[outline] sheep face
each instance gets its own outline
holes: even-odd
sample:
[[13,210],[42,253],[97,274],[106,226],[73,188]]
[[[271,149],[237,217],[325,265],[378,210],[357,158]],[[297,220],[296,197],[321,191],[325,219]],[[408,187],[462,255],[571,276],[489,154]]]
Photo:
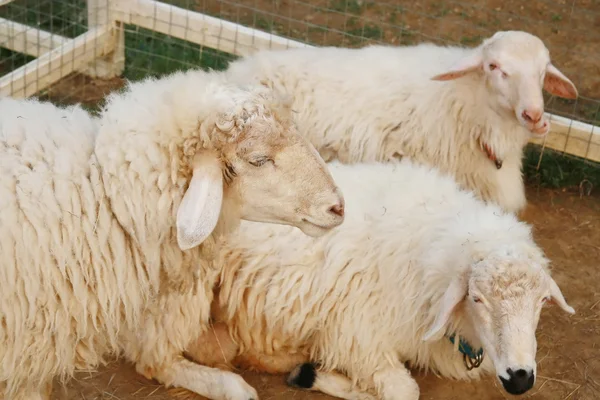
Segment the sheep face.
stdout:
[[282,118],[281,111],[277,115],[254,120],[237,143],[227,146],[222,151],[227,164],[227,170],[232,178],[228,188],[241,200],[241,218],[252,221],[288,224],[297,227],[309,236],[320,236],[344,221],[344,200],[340,190],[336,186],[324,162],[315,149],[297,133],[296,128],[290,119]]
[[490,107],[501,114],[514,115],[519,123],[536,136],[544,136],[549,130],[549,122],[545,116],[542,88],[554,95],[570,99],[577,98],[578,92],[574,85],[564,74],[551,64],[548,50],[539,38],[528,33],[519,31],[498,32],[475,49],[451,68],[449,72],[436,76],[433,80],[444,80],[455,79],[473,72],[481,72],[489,95],[488,98]]
[[477,335],[494,364],[498,378],[507,392],[517,395],[524,393],[532,387],[535,381],[537,344],[535,335],[542,307],[545,303],[554,301],[564,310],[570,313],[575,312],[566,302],[556,283],[539,265],[532,266],[522,261],[486,260],[474,268],[469,281],[465,307]]
[[312,145],[300,136],[292,122],[288,103],[283,103],[268,95],[263,94],[255,97],[259,102],[248,102],[218,116],[213,134],[218,139],[213,141],[211,150],[201,150],[195,155],[191,182],[179,208],[177,218],[178,240],[180,248],[187,249],[196,246],[208,237],[218,223],[223,196],[238,203],[241,219],[253,221],[291,225],[297,227],[310,236],[321,236],[344,221],[344,199],[322,159]]
[[474,264],[466,276],[460,276],[453,279],[442,299],[441,306],[433,326],[425,336],[426,340],[441,332],[460,304],[468,322],[467,326],[472,327],[472,332],[459,332],[468,339],[481,344],[488,357],[492,360],[499,380],[508,393],[517,395],[527,392],[535,384],[537,342],[535,335],[542,307],[545,303],[552,302],[568,313],[575,312],[566,302],[557,284],[539,264],[503,257],[491,257]]

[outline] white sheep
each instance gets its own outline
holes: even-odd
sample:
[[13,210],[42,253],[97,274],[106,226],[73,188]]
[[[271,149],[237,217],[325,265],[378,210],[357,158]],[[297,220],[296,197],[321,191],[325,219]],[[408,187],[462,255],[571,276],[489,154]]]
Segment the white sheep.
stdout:
[[544,115],[542,88],[555,95],[571,99],[579,95],[573,83],[551,64],[548,50],[540,39],[524,31],[498,32],[475,48],[445,47],[427,43],[405,47],[371,46],[360,49],[349,49],[332,47],[263,51],[231,63],[227,72],[235,82],[260,82],[292,96],[296,120],[301,134],[305,135],[327,161],[336,158],[344,162],[371,161],[386,161],[407,156],[420,163],[436,166],[444,172],[452,174],[463,187],[473,190],[484,200],[497,202],[504,210],[519,212],[527,204],[521,172],[523,149],[531,135],[543,136],[549,131],[549,123]]
[[[374,163],[346,165],[333,161],[329,169],[344,194],[347,204],[345,223],[319,239],[305,237],[285,227],[245,223],[228,242],[219,258],[223,269],[213,307],[215,330],[207,333],[187,349],[191,358],[207,365],[228,364],[274,373],[290,372],[298,363],[311,362],[321,366],[318,372],[309,364],[304,364],[291,375],[290,383],[349,399],[409,400],[418,398],[420,390],[404,364],[455,379],[474,379],[485,373],[495,373],[509,393],[523,393],[533,386],[536,370],[536,329],[543,303],[552,300],[567,312],[574,314],[548,270],[548,260],[532,239],[530,227],[494,204],[486,204],[458,186],[452,178],[429,167],[403,160],[399,165]],[[462,340],[465,359],[457,348]],[[479,368],[467,369],[482,362]]]
[[297,133],[289,115],[289,107],[264,88],[244,88],[227,83],[221,74],[193,71],[129,85],[122,93],[111,95],[98,121],[78,107],[61,109],[47,103],[6,99],[0,100],[0,313],[0,391],[2,400],[48,400],[53,377],[68,378],[78,369],[95,368],[109,355],[122,354],[145,376],[219,400],[256,400],[256,392],[238,376],[195,364],[183,358],[182,350],[207,327],[213,286],[218,273],[211,258],[222,237],[242,219],[293,225],[316,237],[343,221],[343,199],[318,152]]

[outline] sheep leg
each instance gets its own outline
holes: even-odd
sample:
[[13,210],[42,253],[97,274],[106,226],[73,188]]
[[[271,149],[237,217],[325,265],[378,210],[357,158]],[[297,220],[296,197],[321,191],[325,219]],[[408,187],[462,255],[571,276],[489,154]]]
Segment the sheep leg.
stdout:
[[239,347],[232,339],[228,331],[226,324],[220,322],[214,324],[199,337],[190,344],[186,349],[186,356],[198,363],[207,366],[227,370],[232,369],[231,363],[238,353]]
[[259,398],[255,389],[248,385],[242,377],[234,373],[200,365],[179,356],[169,367],[156,371],[154,377],[159,381],[168,387],[183,388],[198,394],[212,400],[258,400]]
[[257,353],[249,351],[235,358],[233,362],[235,366],[242,369],[273,374],[283,374],[288,373],[293,370],[297,365],[305,363],[309,361],[308,356],[301,353],[290,353],[282,352],[270,355]]
[[400,365],[394,368],[386,368],[376,372],[373,376],[373,381],[380,398],[383,400],[419,400],[420,390],[418,384],[411,375],[407,368],[403,365]]
[[328,395],[347,400],[374,400],[377,398],[368,393],[359,390],[348,377],[336,372],[321,371],[317,370],[314,364],[306,363],[297,366],[290,374],[287,379],[287,383],[292,386],[313,391],[318,391]]
[[228,331],[227,325],[221,322],[214,323],[214,324],[198,338],[191,343],[186,349],[185,353],[188,358],[199,364],[224,370],[231,370],[235,367],[258,372],[265,372],[271,374],[281,374],[288,373],[298,365],[309,361],[307,355],[300,353],[292,353],[282,352],[270,355],[259,353],[249,350],[239,355],[239,347],[232,339]]

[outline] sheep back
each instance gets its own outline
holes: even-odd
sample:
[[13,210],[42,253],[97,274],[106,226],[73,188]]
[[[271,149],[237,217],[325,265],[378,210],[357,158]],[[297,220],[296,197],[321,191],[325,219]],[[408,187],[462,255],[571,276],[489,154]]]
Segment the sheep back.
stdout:
[[114,338],[95,336],[98,322],[104,319],[101,310],[110,300],[101,282],[109,286],[115,278],[91,267],[112,252],[118,253],[118,246],[112,247],[108,235],[112,221],[106,208],[99,207],[103,192],[97,168],[90,160],[93,153],[97,122],[78,106],[61,109],[35,100],[19,101],[7,98],[0,100],[0,241],[0,368],[0,382],[7,381],[7,395],[13,394],[23,382],[44,384],[55,375],[67,376],[76,368],[99,363],[100,355],[115,345]]
[[[481,103],[486,100],[478,85],[478,76],[447,82],[432,81],[431,77],[445,71],[470,50],[453,46],[443,47],[426,43],[418,45],[398,47],[374,45],[359,49],[348,49],[329,47],[263,51],[231,63],[227,73],[234,82],[257,82],[292,96],[295,115],[299,130],[317,149],[326,161],[337,159],[345,163],[396,160],[408,156],[414,161],[437,167],[442,171],[453,175],[460,185],[476,192],[482,199],[493,201],[510,211],[521,210],[526,202],[521,173],[522,151],[530,134],[512,118],[492,112],[482,112]],[[479,138],[494,148],[498,158],[504,161],[500,170],[486,157],[478,142]]]

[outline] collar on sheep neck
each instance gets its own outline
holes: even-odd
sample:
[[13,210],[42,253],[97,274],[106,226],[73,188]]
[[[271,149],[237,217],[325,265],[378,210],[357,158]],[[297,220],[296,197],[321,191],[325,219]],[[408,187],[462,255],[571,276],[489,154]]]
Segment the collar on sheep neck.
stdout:
[[[465,366],[469,371],[480,366],[483,361],[484,355],[483,347],[475,352],[469,343],[463,338],[459,336],[459,344],[458,349],[463,355],[463,362]],[[456,334],[451,334],[453,335],[447,337],[453,345],[455,342],[455,338]]]
[[495,165],[498,170],[502,167],[502,160],[498,159],[495,154],[491,146],[485,142],[480,138],[479,139],[479,144],[482,151],[486,154],[487,158],[491,160]]

